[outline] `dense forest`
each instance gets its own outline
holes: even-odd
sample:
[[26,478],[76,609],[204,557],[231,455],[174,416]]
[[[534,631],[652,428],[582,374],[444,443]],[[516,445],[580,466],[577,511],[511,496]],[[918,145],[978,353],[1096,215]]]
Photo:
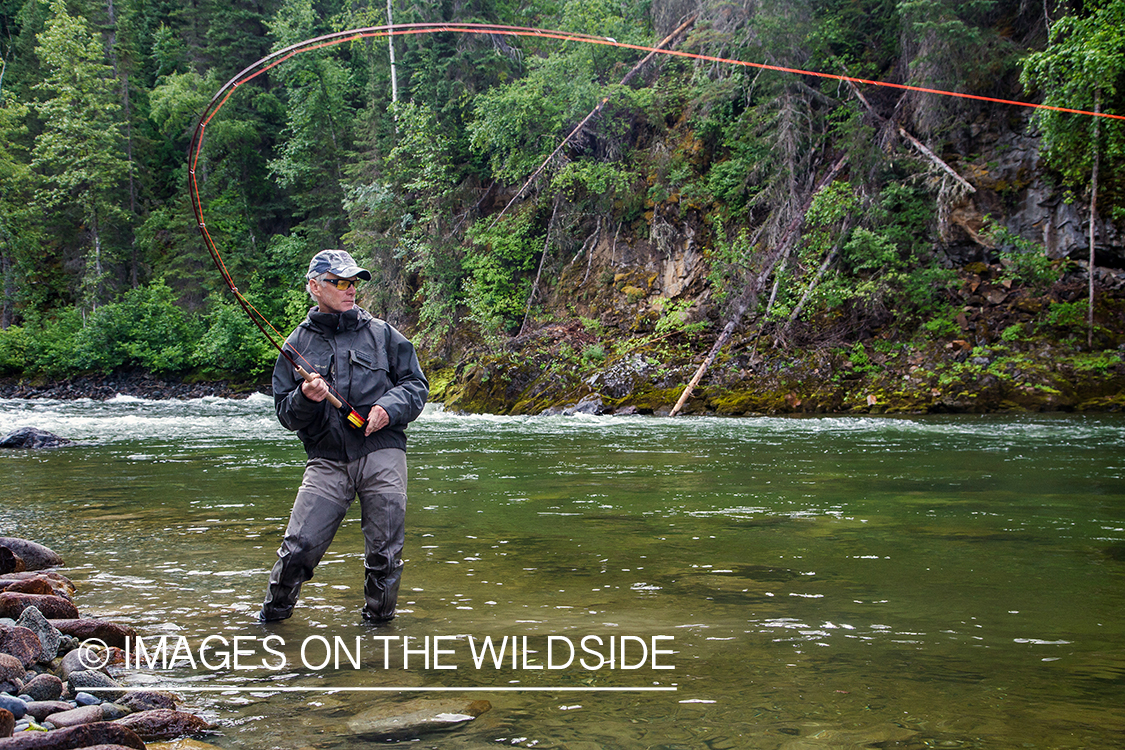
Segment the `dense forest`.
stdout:
[[[331,32],[395,24],[480,23],[543,28],[611,40],[624,46],[492,33],[437,33],[366,36],[287,59],[237,88],[208,127],[196,171],[207,226],[240,290],[285,335],[310,304],[301,282],[309,256],[325,247],[345,247],[374,272],[361,304],[410,334],[425,356],[435,398],[452,408],[533,413],[569,405],[594,411],[667,412],[695,373],[701,376],[686,412],[993,410],[1003,408],[1118,408],[1125,404],[1125,235],[1125,121],[1087,113],[1125,114],[1125,0],[647,0],[498,0],[372,5],[354,0],[0,0],[0,376],[20,385],[144,372],[163,378],[261,383],[277,354],[232,299],[206,251],[188,197],[188,148],[200,115],[225,82],[270,53]],[[721,62],[736,60],[827,74],[819,76]],[[1015,100],[1088,113],[1035,109],[988,99]],[[628,45],[686,52],[650,57]]]

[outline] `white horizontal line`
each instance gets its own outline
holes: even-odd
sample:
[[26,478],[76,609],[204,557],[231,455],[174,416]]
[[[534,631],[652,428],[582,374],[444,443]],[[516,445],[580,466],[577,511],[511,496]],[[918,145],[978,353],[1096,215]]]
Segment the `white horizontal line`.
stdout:
[[206,687],[169,685],[165,686],[140,686],[113,688],[109,687],[92,687],[80,688],[82,692],[128,691],[217,692],[526,692],[530,691],[543,692],[673,692],[678,691],[678,687],[550,687],[543,686],[443,687],[415,687],[401,686],[379,687],[318,687],[262,686],[245,687],[233,686],[210,686]]

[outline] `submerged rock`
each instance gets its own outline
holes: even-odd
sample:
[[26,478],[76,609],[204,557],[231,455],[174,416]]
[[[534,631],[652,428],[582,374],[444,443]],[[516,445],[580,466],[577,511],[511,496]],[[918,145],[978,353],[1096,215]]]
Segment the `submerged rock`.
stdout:
[[56,552],[41,544],[20,538],[8,537],[0,537],[0,545],[9,549],[24,561],[27,571],[36,571],[64,565],[64,561]]
[[390,703],[374,707],[355,716],[346,723],[351,734],[370,740],[385,740],[406,739],[433,732],[446,730],[464,725],[491,709],[491,704],[484,700],[473,701],[435,700],[418,699],[400,703]]
[[145,741],[167,739],[200,733],[212,727],[209,723],[194,714],[170,709],[155,709],[134,713],[114,722],[131,729]]
[[73,441],[33,427],[26,427],[15,430],[0,440],[0,448],[17,449],[36,449],[57,447],[72,444]]

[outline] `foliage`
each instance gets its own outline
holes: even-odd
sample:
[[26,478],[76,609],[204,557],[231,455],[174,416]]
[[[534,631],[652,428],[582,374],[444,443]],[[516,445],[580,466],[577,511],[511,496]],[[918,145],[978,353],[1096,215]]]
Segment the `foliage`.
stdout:
[[[1021,80],[1026,87],[1043,92],[1044,103],[1053,107],[1088,110],[1101,106],[1103,112],[1125,113],[1125,0],[1100,0],[1085,4],[1082,13],[1064,16],[1051,27],[1050,42],[1046,49],[1029,55],[1023,60]],[[1035,120],[1043,134],[1043,151],[1049,164],[1058,170],[1066,184],[1085,187],[1092,169],[1094,148],[1103,152],[1102,177],[1110,186],[1110,210],[1117,220],[1125,219],[1125,189],[1120,176],[1125,160],[1125,125],[1118,120],[1090,118],[1050,109],[1036,110]],[[1095,127],[1101,130],[1099,142],[1095,143],[1092,137]]]
[[524,211],[495,222],[490,219],[483,219],[475,223],[467,235],[474,245],[464,258],[464,265],[469,274],[465,284],[466,300],[470,317],[484,333],[494,335],[514,328],[522,319],[531,281],[521,276],[532,269],[535,256],[542,246],[542,238],[535,235],[534,212]]
[[[603,337],[627,327],[604,304],[616,272],[687,246],[702,247],[708,268],[703,294],[644,308],[634,330],[647,347],[669,332],[702,330],[708,322],[685,323],[687,307],[723,319],[754,290],[762,302],[777,281],[776,317],[790,315],[802,299],[805,327],[850,326],[852,332],[893,319],[904,335],[947,336],[959,330],[944,288],[955,274],[945,263],[935,215],[947,199],[882,123],[840,82],[659,55],[624,86],[619,82],[641,57],[638,50],[524,37],[443,32],[394,37],[398,101],[392,103],[387,39],[360,39],[291,57],[239,86],[209,123],[195,172],[210,233],[233,277],[283,332],[296,325],[310,304],[299,283],[310,254],[326,246],[346,246],[375,277],[362,291],[362,304],[447,354],[478,341],[501,345],[522,320],[541,253],[547,253],[541,286],[565,294],[579,245],[588,265],[577,295],[539,302],[532,316],[581,315],[599,342],[571,355],[574,366],[593,367],[630,347]],[[276,354],[227,297],[202,245],[184,190],[189,174],[184,158],[197,117],[223,83],[269,52],[319,34],[385,23],[384,6],[324,0],[176,4],[160,0],[10,0],[0,4],[0,295],[0,372],[60,375],[139,367],[162,373],[265,374]],[[753,3],[704,3],[679,50],[1012,98],[1013,62],[1051,20],[1049,46],[1027,58],[1022,81],[1059,106],[1091,108],[1122,112],[1124,0],[1016,9],[1002,0],[763,0]],[[555,28],[649,46],[679,23],[677,4],[600,0],[483,0],[471,3],[394,4],[396,23],[469,21]],[[960,124],[984,122],[985,104],[863,87],[874,109],[951,154],[962,146],[941,141]],[[1091,120],[1055,111],[1038,116],[1045,152],[1065,188],[1077,194],[1089,175]],[[1036,244],[993,228],[1005,280],[1032,286],[1050,283],[1059,273]],[[1125,219],[1125,133],[1107,120],[1100,129],[1106,204]],[[1054,335],[1074,334],[1072,303],[1050,305],[1040,323]],[[597,104],[602,107],[525,191],[515,192]],[[813,188],[843,155],[848,167],[804,209]],[[633,303],[658,289],[631,287]]]

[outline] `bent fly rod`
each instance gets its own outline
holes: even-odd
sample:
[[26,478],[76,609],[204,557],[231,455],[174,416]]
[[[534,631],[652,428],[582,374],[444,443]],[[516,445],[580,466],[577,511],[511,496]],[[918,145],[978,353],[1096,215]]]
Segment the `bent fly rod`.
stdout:
[[[1053,106],[835,74],[713,56],[662,47],[656,47],[620,42],[610,37],[537,28],[479,23],[416,23],[387,25],[348,30],[308,39],[265,56],[244,69],[217,91],[197,122],[188,151],[189,191],[197,225],[207,250],[228,288],[241,308],[267,339],[307,382],[317,376],[310,363],[298,351],[291,355],[284,347],[284,336],[270,322],[238,289],[206,225],[199,191],[197,167],[207,126],[241,86],[295,56],[304,53],[369,38],[447,33],[524,37],[533,37],[614,47],[695,60],[908,91],[1103,118],[1125,120],[1125,115]],[[336,408],[348,410],[347,420],[353,427],[362,428],[366,422],[331,386],[327,398]],[[298,360],[310,367],[303,367]]]

